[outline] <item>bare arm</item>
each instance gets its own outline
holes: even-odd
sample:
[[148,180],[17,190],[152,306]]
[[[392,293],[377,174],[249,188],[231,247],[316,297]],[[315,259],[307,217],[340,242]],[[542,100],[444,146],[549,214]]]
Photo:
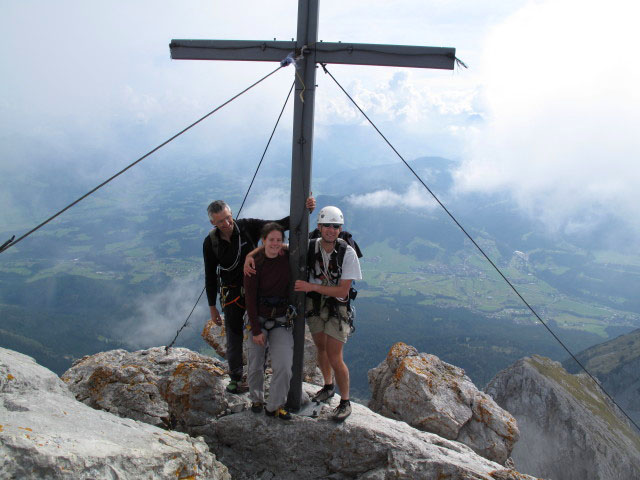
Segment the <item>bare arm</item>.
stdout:
[[311,283],[301,280],[296,280],[294,287],[294,291],[309,292],[316,292],[322,295],[334,297],[341,299],[346,299],[348,296],[352,281],[353,280],[344,280],[340,279],[338,286],[328,286]]

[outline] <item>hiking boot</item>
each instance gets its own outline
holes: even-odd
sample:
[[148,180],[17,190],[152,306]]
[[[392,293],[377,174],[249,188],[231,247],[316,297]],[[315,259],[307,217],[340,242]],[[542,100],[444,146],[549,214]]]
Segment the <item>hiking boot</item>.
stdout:
[[352,410],[349,400],[341,400],[337,408],[334,410],[332,419],[337,422],[342,422],[351,414]]
[[312,401],[318,403],[325,402],[329,399],[333,397],[335,393],[335,388],[333,384],[329,385],[326,385],[320,390],[312,397]]
[[253,402],[251,406],[251,411],[254,413],[261,413],[264,408],[264,403],[262,402]]
[[292,418],[291,414],[287,411],[285,407],[279,407],[274,411],[270,411],[265,408],[265,415],[267,416],[274,417],[278,417],[283,420],[291,420]]

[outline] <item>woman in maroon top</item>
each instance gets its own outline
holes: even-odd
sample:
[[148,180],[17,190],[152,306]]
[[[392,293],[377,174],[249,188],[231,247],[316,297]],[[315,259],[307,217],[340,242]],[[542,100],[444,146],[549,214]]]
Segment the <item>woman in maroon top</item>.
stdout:
[[[268,223],[263,228],[261,236],[265,249],[255,256],[256,273],[250,277],[245,275],[244,282],[246,309],[251,327],[248,348],[248,373],[249,395],[252,405],[252,411],[258,413],[265,409],[265,414],[287,420],[292,417],[285,407],[292,373],[293,351],[293,339],[292,328],[286,317],[289,293],[289,260],[288,251],[282,251],[284,232],[279,223]],[[264,400],[264,368],[267,345],[269,352],[273,372],[266,406]]]

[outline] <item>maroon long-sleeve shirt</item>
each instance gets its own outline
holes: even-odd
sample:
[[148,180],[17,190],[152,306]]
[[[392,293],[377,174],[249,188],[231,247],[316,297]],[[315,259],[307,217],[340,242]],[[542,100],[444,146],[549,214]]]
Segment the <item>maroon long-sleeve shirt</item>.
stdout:
[[252,277],[244,276],[244,283],[246,307],[253,335],[259,335],[261,331],[258,315],[267,318],[272,316],[272,307],[263,304],[259,298],[282,298],[284,303],[276,308],[275,316],[280,316],[285,315],[288,303],[290,274],[289,269],[289,259],[288,252],[284,255],[279,255],[273,259],[265,257],[263,262],[256,266],[256,272]]

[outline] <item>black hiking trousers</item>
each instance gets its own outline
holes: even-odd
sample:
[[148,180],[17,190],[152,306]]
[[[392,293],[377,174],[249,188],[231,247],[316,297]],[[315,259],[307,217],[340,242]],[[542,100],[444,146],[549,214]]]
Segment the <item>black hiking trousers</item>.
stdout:
[[226,333],[226,356],[229,367],[229,373],[231,380],[240,381],[243,375],[243,356],[244,318],[245,309],[239,306],[237,302],[233,302],[223,308],[225,329]]

